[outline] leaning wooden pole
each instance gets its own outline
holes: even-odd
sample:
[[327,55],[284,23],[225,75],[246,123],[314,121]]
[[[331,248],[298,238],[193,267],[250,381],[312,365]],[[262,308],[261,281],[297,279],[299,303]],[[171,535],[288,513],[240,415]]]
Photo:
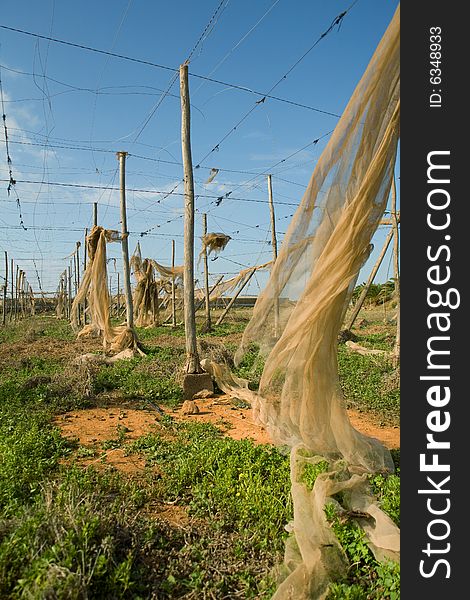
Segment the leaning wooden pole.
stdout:
[[350,318],[346,327],[346,330],[351,330],[366,297],[372,283],[376,275],[389,246],[389,245],[394,233],[392,228],[388,234],[381,252],[373,268],[357,302],[354,308]]
[[398,220],[396,206],[396,187],[395,176],[392,180],[391,197],[391,214],[393,229],[393,236],[394,244],[393,248],[394,264],[394,273],[395,295],[397,303],[397,323],[396,336],[394,350],[394,360],[397,365],[399,361],[400,349],[400,285],[399,262],[399,235]]
[[184,315],[187,359],[185,370],[190,374],[202,373],[197,349],[194,292],[194,187],[192,163],[190,133],[190,106],[188,76],[188,67],[186,63],[180,66],[180,89],[182,120],[181,132],[182,140],[182,152],[184,175],[185,209],[184,226]]
[[[216,282],[209,291],[209,298],[215,290],[217,288],[224,277],[224,275],[221,275],[217,280]],[[205,300],[201,301],[195,308],[196,313],[205,303]]]
[[127,222],[125,188],[125,163],[127,152],[117,152],[120,168],[120,198],[121,220],[122,253],[123,259],[123,283],[126,305],[126,317],[127,327],[131,329],[134,327],[133,312],[129,258]]
[[[271,235],[272,240],[273,260],[272,268],[273,268],[277,258],[277,246],[276,227],[274,206],[272,188],[272,177],[269,173],[267,176],[268,188],[268,194],[270,213]],[[274,289],[275,296],[273,310],[274,308],[274,334],[275,338],[278,338],[280,333],[280,315],[278,291],[277,286]]]
[[245,288],[256,271],[256,268],[254,268],[247,277],[244,283],[240,287],[237,292],[232,298],[222,314],[220,316],[216,323],[216,326],[220,325],[227,314],[244,288]]
[[[203,254],[204,268],[204,282],[205,304],[205,318],[204,331],[208,332],[211,331],[211,323],[210,302],[209,279],[208,259],[207,252],[207,248],[204,244]],[[203,236],[207,235],[207,214],[203,213],[202,217],[203,229]]]

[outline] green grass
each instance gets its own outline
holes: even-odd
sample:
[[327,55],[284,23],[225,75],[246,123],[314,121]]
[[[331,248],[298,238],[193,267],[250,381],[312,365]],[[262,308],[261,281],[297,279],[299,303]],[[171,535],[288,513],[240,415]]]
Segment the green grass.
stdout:
[[283,527],[291,515],[289,468],[289,459],[273,447],[253,444],[250,440],[237,441],[223,437],[218,429],[210,424],[198,423],[177,423],[169,422],[163,434],[150,434],[136,441],[132,446],[132,450],[145,453],[148,465],[157,465],[162,473],[161,487],[162,493],[169,502],[179,498],[197,516],[210,518],[217,526],[234,531],[242,529],[262,548],[273,546],[280,551],[284,537]]
[[[0,369],[0,598],[39,598],[105,599],[157,597],[166,600],[189,597],[269,600],[276,587],[271,569],[282,560],[287,523],[291,518],[289,457],[273,447],[225,438],[215,426],[195,422],[178,423],[166,416],[156,431],[129,444],[124,429],[100,448],[120,448],[144,457],[148,466],[131,479],[110,469],[103,471],[80,467],[80,458],[94,456],[97,450],[67,442],[51,423],[53,417],[64,411],[90,405],[111,391],[122,400],[144,399],[175,407],[181,400],[180,375],[184,361],[184,347],[159,345],[161,335],[183,336],[185,331],[162,327],[142,331],[147,356],[106,366],[69,366],[62,357],[35,355],[34,344],[29,357],[14,359]],[[331,512],[330,521],[352,565],[348,579],[331,586],[330,599],[397,598],[399,574],[396,566],[379,563],[371,556],[359,529],[351,522],[343,523]],[[347,356],[340,347],[343,383],[357,402],[362,389],[363,408],[383,411],[380,385],[389,373],[387,365],[352,353]],[[0,331],[0,339],[10,343],[54,339],[64,344],[74,337],[67,322],[40,317],[9,326]],[[400,502],[399,469],[395,475],[370,477],[371,485],[381,507],[398,523]],[[236,373],[257,382],[264,366],[254,345]],[[311,490],[318,474],[328,468],[325,460],[314,465],[305,464],[299,479]],[[206,337],[206,344],[217,344],[215,337],[239,332],[244,324],[228,322]],[[169,509],[189,515],[181,528],[160,518]],[[387,334],[373,334],[367,342],[374,345],[387,344]],[[399,467],[399,452],[393,456]]]
[[[182,398],[182,387],[177,377],[178,371],[182,371],[183,351],[178,348],[149,348],[147,356],[119,362],[101,367],[94,376],[93,383],[94,392],[98,394],[105,391],[118,390],[122,393],[123,397],[129,399],[143,399],[156,401],[170,407],[177,406]],[[180,368],[175,370],[175,362]]]
[[75,336],[69,323],[64,320],[59,320],[52,316],[40,316],[36,317],[28,317],[15,322],[11,322],[5,327],[0,328],[0,343],[6,342],[11,343],[22,341],[33,341],[42,338],[49,338],[61,340],[74,340]]
[[396,369],[387,358],[377,355],[364,356],[349,350],[347,346],[339,345],[338,352],[339,375],[341,387],[348,406],[363,411],[377,414],[384,423],[395,425],[399,425],[400,411],[400,396],[399,381]]
[[237,375],[248,380],[250,389],[257,390],[259,387],[260,380],[264,369],[265,359],[259,353],[259,346],[253,343],[251,343],[243,356],[241,361],[235,371]]

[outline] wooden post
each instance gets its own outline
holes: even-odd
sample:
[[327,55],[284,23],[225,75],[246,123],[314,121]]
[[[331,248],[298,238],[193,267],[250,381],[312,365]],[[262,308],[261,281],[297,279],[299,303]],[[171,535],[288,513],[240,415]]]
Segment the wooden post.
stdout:
[[2,323],[4,327],[6,324],[6,306],[7,288],[7,284],[5,283],[2,290],[3,294],[3,298],[2,315]]
[[268,187],[268,191],[270,214],[271,231],[273,254],[274,262],[277,258],[277,244],[276,231],[275,216],[273,199],[272,188],[272,176],[267,174]]
[[[87,266],[87,240],[88,230],[89,229],[85,228],[84,239],[84,253],[83,266],[83,270],[85,273]],[[87,301],[86,296],[83,301],[83,324],[86,325],[87,323]]]
[[3,290],[3,325],[7,324],[6,323],[7,307],[7,296],[8,278],[9,274],[8,269],[8,258],[7,251],[4,251],[5,263],[5,282]]
[[117,314],[119,319],[120,311],[121,313],[120,296],[120,274],[118,270],[117,275]]
[[19,272],[20,270],[18,264],[16,267],[15,288],[15,320],[17,320],[19,311]]
[[153,308],[153,319],[154,325],[156,328],[159,324],[160,318],[160,289],[157,282],[155,282],[155,295],[153,299],[154,303]]
[[[272,188],[272,177],[269,173],[267,176],[268,188],[268,193],[270,213],[271,234],[273,254],[273,269],[277,256],[277,246],[276,227]],[[279,338],[280,329],[279,320],[280,322],[279,293],[276,285],[274,291],[275,296],[273,308],[274,312],[274,334],[275,338]]]
[[201,373],[201,369],[197,350],[194,296],[194,189],[190,134],[190,104],[188,78],[188,66],[186,63],[180,66],[180,89],[182,120],[181,130],[182,146],[182,154],[184,173],[185,208],[184,229],[184,314],[187,360],[185,372],[192,374]]
[[[205,322],[203,330],[207,332],[211,330],[210,298],[209,283],[209,275],[208,262],[207,249],[204,245],[203,257],[204,263],[204,273],[205,295]],[[203,213],[202,217],[203,221],[203,236],[207,235],[207,214]]]
[[172,240],[172,283],[171,287],[172,303],[172,326],[176,328],[176,301],[175,278],[174,272],[175,264],[175,240]]
[[11,297],[10,316],[10,320],[13,321],[14,317],[14,262],[12,258],[10,263],[11,269],[10,268],[11,278]]
[[29,285],[29,293],[31,312],[31,316],[34,316],[35,314],[35,302],[34,293],[31,285]]
[[71,315],[72,297],[72,270],[70,264],[68,267],[68,316],[69,320],[71,319]]
[[78,290],[77,285],[77,274],[76,255],[76,251],[75,251],[72,256],[71,262],[72,274],[73,288],[74,292],[74,296],[76,296]]
[[24,278],[25,274],[24,271],[20,269],[19,273],[18,288],[18,294],[19,310],[20,314],[24,319],[25,314],[24,291]]
[[97,226],[98,222],[98,204],[99,203],[95,202],[93,204],[93,227]]
[[244,283],[240,287],[236,294],[234,295],[227,306],[224,311],[220,316],[216,323],[216,326],[220,325],[223,320],[238,297],[243,289],[245,288],[256,271],[255,267],[247,277]]
[[400,285],[399,262],[399,234],[397,213],[396,206],[396,186],[395,177],[392,178],[391,199],[391,215],[393,227],[394,241],[393,253],[394,257],[394,273],[395,293],[395,297],[397,301],[397,317],[396,315],[397,323],[396,336],[394,350],[394,360],[397,365],[399,363],[400,347]]
[[125,184],[125,163],[127,152],[122,151],[117,153],[120,169],[120,199],[121,221],[122,252],[123,260],[123,281],[126,304],[126,319],[128,328],[132,330],[134,326],[133,313],[133,308],[130,273],[128,242],[127,220],[126,207]]
[[[81,244],[78,240],[76,243],[76,251],[74,256],[75,276],[74,280],[75,282],[75,296],[77,296],[80,285],[80,270],[79,249]],[[77,307],[77,320],[78,324],[81,324],[81,315],[80,304]]]
[[66,318],[67,309],[66,308],[66,297],[64,281],[64,274],[63,272],[60,276],[59,287],[59,303],[61,299],[62,305],[62,309],[60,314],[60,318]]
[[112,277],[113,276],[109,275],[109,288],[108,286],[109,292],[109,305],[110,317],[112,317],[113,307],[112,285]]
[[388,234],[381,252],[370,274],[367,282],[363,289],[359,298],[354,307],[353,312],[346,327],[347,332],[351,329],[357,317],[365,299],[372,283],[386,253],[391,240],[393,236],[393,228]]
[[77,283],[77,291],[80,286],[80,255],[79,250],[81,245],[81,241],[77,241],[76,244],[76,263]]

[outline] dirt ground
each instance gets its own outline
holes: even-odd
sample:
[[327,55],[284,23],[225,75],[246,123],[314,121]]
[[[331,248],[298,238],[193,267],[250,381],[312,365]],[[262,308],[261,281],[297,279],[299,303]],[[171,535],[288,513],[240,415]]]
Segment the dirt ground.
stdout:
[[[157,411],[128,408],[120,408],[115,406],[110,408],[95,408],[71,411],[57,417],[55,423],[66,438],[77,441],[80,446],[89,449],[91,456],[87,454],[78,459],[83,466],[93,465],[97,467],[113,467],[124,473],[133,474],[144,470],[145,461],[134,454],[126,455],[125,445],[146,434],[159,429],[158,424],[161,417]],[[250,439],[259,444],[270,444],[271,440],[267,430],[253,422],[250,408],[235,408],[227,395],[220,395],[212,398],[197,400],[200,413],[193,415],[183,415],[181,410],[164,410],[168,415],[179,421],[187,420],[211,423],[219,427],[225,435],[237,440]],[[377,426],[367,415],[350,409],[348,413],[354,427],[364,434],[377,438],[389,449],[400,448],[400,430],[396,427]],[[108,447],[114,441],[119,439],[120,434],[123,440],[119,447],[102,449],[103,443],[107,442]]]

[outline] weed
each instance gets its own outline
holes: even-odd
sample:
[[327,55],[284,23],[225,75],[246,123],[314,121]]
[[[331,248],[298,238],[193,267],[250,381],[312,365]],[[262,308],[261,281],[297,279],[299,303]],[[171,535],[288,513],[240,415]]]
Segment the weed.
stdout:
[[263,372],[265,360],[259,353],[259,346],[253,343],[248,348],[244,355],[235,372],[239,376],[248,380],[250,389],[258,389],[261,377]]
[[291,515],[289,459],[270,446],[256,446],[249,440],[238,441],[221,437],[220,431],[213,426],[201,423],[179,423],[170,425],[164,434],[151,434],[136,441],[132,447],[134,451],[143,452],[147,457],[148,464],[158,464],[163,476],[161,483],[163,495],[169,500],[179,499],[189,505],[193,514],[214,519],[222,526],[234,530],[241,528],[255,537],[261,547],[273,546],[280,550],[284,536],[283,528]]
[[94,393],[118,389],[127,398],[142,398],[150,400],[156,400],[167,406],[176,406],[182,398],[182,389],[177,379],[174,366],[174,357],[181,357],[181,352],[172,348],[165,348],[159,350],[155,349],[153,353],[143,358],[136,358],[126,361],[121,361],[112,365],[101,367],[94,377]]
[[400,523],[400,484],[399,469],[397,469],[397,474],[384,475],[380,474],[372,477],[370,477],[373,493],[377,498],[381,507],[392,519],[399,527]]
[[380,356],[365,356],[350,351],[347,347],[340,345],[338,351],[339,373],[341,387],[347,403],[352,407],[379,415],[382,421],[395,425],[399,425],[399,403],[400,391],[398,387],[392,388],[384,386],[384,381],[394,368],[390,361]]
[[390,561],[386,562],[380,562],[375,559],[366,542],[364,532],[354,521],[342,522],[333,503],[325,505],[325,514],[351,565],[348,574],[348,580],[344,582],[337,582],[331,585],[329,589],[328,600],[341,600],[345,599],[356,600],[367,598],[367,600],[399,600],[399,593],[400,569],[398,564]]

